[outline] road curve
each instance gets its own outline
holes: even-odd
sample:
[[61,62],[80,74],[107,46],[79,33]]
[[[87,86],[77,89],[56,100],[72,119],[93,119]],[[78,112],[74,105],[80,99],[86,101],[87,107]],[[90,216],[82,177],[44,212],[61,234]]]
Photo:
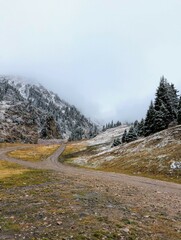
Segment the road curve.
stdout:
[[143,177],[133,176],[118,173],[98,171],[70,166],[65,165],[59,162],[58,159],[61,154],[65,148],[65,144],[63,144],[49,157],[43,161],[34,163],[26,161],[20,160],[7,156],[7,153],[10,151],[22,148],[24,147],[9,147],[0,149],[0,159],[19,164],[29,168],[54,170],[61,174],[62,173],[73,176],[78,176],[84,179],[94,179],[97,181],[102,181],[105,183],[110,183],[108,182],[115,183],[123,183],[127,186],[133,186],[150,191],[167,194],[173,194],[180,198],[181,198],[181,185],[179,184],[156,180]]

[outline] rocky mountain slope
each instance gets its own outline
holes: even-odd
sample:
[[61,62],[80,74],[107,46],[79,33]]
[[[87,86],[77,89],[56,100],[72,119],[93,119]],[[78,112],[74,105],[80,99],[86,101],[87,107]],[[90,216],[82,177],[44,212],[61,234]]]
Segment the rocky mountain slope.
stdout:
[[11,142],[16,141],[31,142],[36,143],[38,138],[46,139],[57,138],[62,138],[67,139],[71,136],[71,139],[82,139],[93,135],[97,130],[96,125],[92,123],[73,106],[60,99],[58,95],[46,89],[41,84],[32,84],[21,78],[8,76],[0,76],[0,142],[6,141]]

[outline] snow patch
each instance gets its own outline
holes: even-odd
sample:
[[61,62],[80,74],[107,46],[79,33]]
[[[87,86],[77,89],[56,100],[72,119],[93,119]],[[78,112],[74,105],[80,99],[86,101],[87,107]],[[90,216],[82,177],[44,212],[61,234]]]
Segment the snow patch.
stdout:
[[181,162],[177,162],[176,161],[172,162],[172,164],[170,166],[171,169],[181,169]]
[[121,138],[125,130],[127,130],[130,128],[126,125],[122,125],[115,128],[109,129],[108,129],[104,132],[101,133],[94,138],[88,141],[87,140],[88,145],[95,145],[108,143],[112,143],[112,141],[116,138]]

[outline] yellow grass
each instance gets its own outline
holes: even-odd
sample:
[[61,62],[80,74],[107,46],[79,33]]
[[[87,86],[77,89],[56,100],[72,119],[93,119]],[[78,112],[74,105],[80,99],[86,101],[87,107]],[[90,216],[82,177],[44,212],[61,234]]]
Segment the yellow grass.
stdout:
[[138,175],[164,180],[178,182],[176,183],[181,183],[181,173],[179,169],[175,170],[170,169],[170,164],[174,161],[180,161],[181,157],[181,145],[173,143],[168,145],[161,148],[156,148],[151,151],[149,151],[146,149],[136,152],[129,151],[124,153],[115,155],[115,160],[106,162],[100,166],[103,170]]
[[0,179],[1,179],[12,176],[13,175],[21,174],[27,171],[28,171],[28,170],[18,165],[19,164],[10,163],[6,161],[0,160]]
[[63,155],[73,154],[84,150],[87,148],[86,144],[82,142],[78,143],[77,142],[75,143],[69,143],[67,144],[65,149],[63,153]]
[[31,147],[23,149],[16,150],[9,153],[8,156],[19,159],[26,161],[37,162],[37,161],[41,161],[45,159],[58,149],[60,145],[56,144],[54,145],[35,145]]
[[[72,143],[68,144],[64,152],[60,157],[60,161],[63,161],[75,165],[75,160],[81,157],[84,158],[88,158],[88,160],[83,167],[87,167],[91,168],[93,165],[95,167],[94,163],[98,162],[96,169],[111,172],[116,172],[128,174],[148,177],[163,180],[176,182],[181,183],[181,170],[174,170],[170,169],[170,164],[174,161],[180,161],[181,157],[181,143],[175,143],[169,144],[163,147],[157,148],[152,149],[153,142],[147,148],[143,148],[139,151],[135,151],[140,142],[134,142],[125,147],[126,146],[121,146],[119,150],[123,149],[124,151],[120,152],[113,149],[112,152],[108,152],[103,155],[97,156],[96,146],[86,146],[82,141],[82,145],[76,143]],[[113,157],[112,161],[106,161],[106,157]],[[105,158],[104,162],[101,161]],[[100,160],[101,164],[98,164]]]
[[22,146],[32,146],[29,144],[15,143],[0,143],[0,148],[9,147]]

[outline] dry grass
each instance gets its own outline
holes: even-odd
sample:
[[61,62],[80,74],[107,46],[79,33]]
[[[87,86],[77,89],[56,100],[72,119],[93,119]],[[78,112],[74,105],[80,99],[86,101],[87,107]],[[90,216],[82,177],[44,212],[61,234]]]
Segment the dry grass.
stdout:
[[74,143],[69,143],[67,144],[65,149],[63,153],[63,155],[75,154],[75,153],[85,150],[87,148],[85,143],[81,142],[78,142]]
[[116,172],[132,174],[136,175],[140,175],[153,178],[181,183],[181,170],[172,170],[169,165],[174,161],[179,161],[181,158],[181,144],[170,144],[166,146],[161,148],[156,148],[151,151],[147,149],[135,152],[129,151],[121,153],[123,154],[116,153],[115,160],[104,163],[101,168],[107,171],[112,171]]
[[78,165],[73,161],[80,157],[90,157],[95,155],[93,154],[96,154],[97,147],[93,146],[89,146],[85,143],[87,142],[79,142],[75,143],[68,143],[65,148],[64,152],[60,155],[59,160],[60,162],[69,163],[75,166]]
[[[101,155],[96,155],[99,151],[99,146],[89,146],[83,145],[83,147],[74,143],[67,146],[60,160],[65,161],[70,164],[77,165],[77,159],[87,159],[87,161],[81,163],[81,166],[95,168],[99,170],[109,171],[122,173],[141,176],[149,177],[151,178],[181,183],[181,170],[173,170],[169,167],[173,161],[180,161],[181,157],[181,145],[179,142],[175,143],[171,143],[163,147],[156,147],[155,144],[160,143],[157,141],[153,143],[153,140],[149,146],[141,148],[139,151],[137,148],[141,142],[139,141],[135,142],[122,146],[118,149],[114,149],[110,152],[106,152],[105,154]],[[110,157],[114,158],[110,161],[106,161]]]
[[25,149],[21,149],[13,151],[8,154],[8,156],[19,159],[26,161],[37,162],[37,161],[41,161],[45,159],[58,149],[60,145],[56,145],[58,144],[54,145],[34,145],[31,147]]
[[18,165],[19,164],[10,163],[6,161],[0,160],[0,179],[5,179],[3,178],[9,177],[13,175],[18,175],[28,171],[28,169],[26,169]]
[[29,144],[15,143],[0,143],[0,148],[10,147],[23,146],[32,146]]

